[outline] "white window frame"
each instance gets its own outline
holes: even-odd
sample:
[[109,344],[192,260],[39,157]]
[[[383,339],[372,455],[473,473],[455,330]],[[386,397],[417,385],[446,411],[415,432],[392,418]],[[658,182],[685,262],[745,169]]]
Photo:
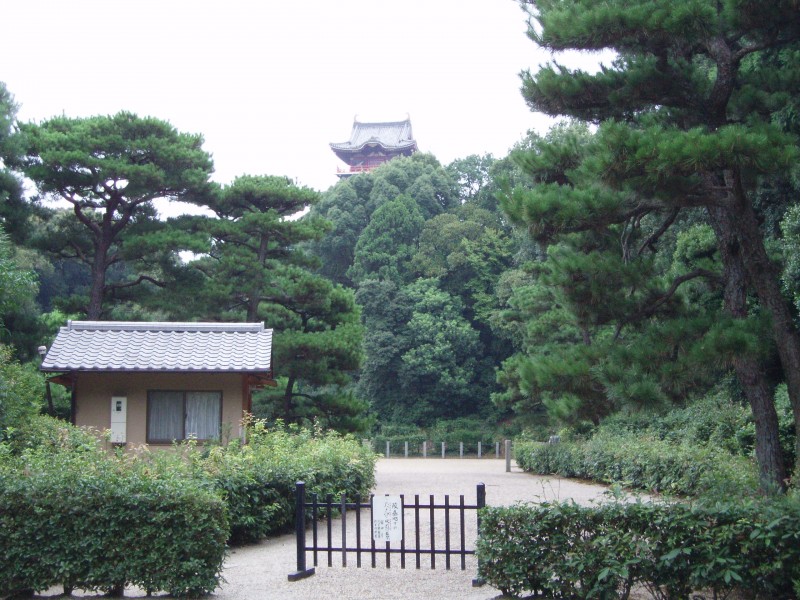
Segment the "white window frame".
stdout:
[[[201,442],[206,442],[220,439],[221,436],[222,424],[223,395],[221,390],[185,390],[163,389],[147,390],[146,438],[147,444],[170,444],[176,441],[184,441],[188,439],[186,429],[188,406],[191,401],[190,394],[215,394],[218,396],[219,408],[216,421],[217,427],[217,435],[212,437],[204,438],[191,438]],[[169,439],[155,438],[151,437],[151,426],[152,402],[159,400],[153,396],[159,394],[180,394],[182,403],[181,436]]]

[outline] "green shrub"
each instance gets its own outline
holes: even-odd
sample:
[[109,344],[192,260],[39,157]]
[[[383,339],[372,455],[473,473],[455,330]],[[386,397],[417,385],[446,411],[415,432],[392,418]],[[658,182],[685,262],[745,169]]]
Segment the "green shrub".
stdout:
[[176,446],[174,450],[115,455],[102,450],[98,436],[48,417],[36,417],[18,431],[17,439],[0,442],[0,548],[6,549],[0,571],[0,593],[45,589],[53,585],[109,592],[131,584],[149,591],[166,591],[174,595],[195,595],[211,592],[218,584],[226,542],[242,543],[287,530],[293,525],[295,482],[305,480],[309,493],[339,497],[344,494],[351,500],[366,498],[374,484],[375,455],[351,437],[302,429],[267,429],[262,421],[251,424],[248,443],[202,448],[191,442]]
[[549,474],[590,479],[606,483],[619,483],[628,487],[650,491],[689,496],[709,495],[718,497],[743,496],[758,489],[756,469],[752,459],[734,456],[716,448],[674,443],[656,438],[630,434],[602,432],[586,442],[562,442],[555,444],[542,444],[520,441],[515,444],[516,461],[524,470],[544,475]]
[[445,452],[449,455],[458,455],[462,442],[465,454],[477,454],[478,442],[482,444],[482,453],[487,454],[493,451],[495,443],[505,438],[503,431],[496,427],[487,428],[486,421],[472,417],[465,417],[448,420],[440,420],[429,428],[424,429],[413,425],[399,424],[384,424],[376,435],[372,437],[371,442],[374,450],[382,454],[386,452],[386,443],[390,443],[390,452],[394,457],[404,453],[406,441],[408,444],[409,456],[422,456],[422,443],[427,442],[427,455],[437,455],[441,450],[441,444],[445,442]]
[[173,595],[193,596],[212,592],[218,585],[228,531],[225,503],[204,478],[197,477],[179,456],[166,453],[143,458],[108,454],[98,448],[94,450],[54,452],[47,450],[26,451],[20,458],[0,460],[0,545],[4,550],[4,559],[0,565],[0,592],[8,593],[23,590],[43,590],[55,585],[109,592],[131,584],[149,591],[166,591]]
[[[723,498],[753,494],[758,487],[754,451],[755,430],[750,410],[740,403],[732,402],[723,390],[707,396],[686,407],[660,415],[644,412],[617,414],[608,418],[588,437],[566,433],[558,445],[543,445],[520,439],[515,445],[516,460],[523,469],[536,473],[586,478],[608,483],[613,482],[650,491],[694,496],[704,494]],[[780,443],[787,465],[794,463],[794,421],[785,385],[776,389],[775,400],[779,418]]]
[[523,470],[543,475],[556,474],[563,477],[585,477],[578,455],[579,445],[567,442],[562,442],[554,444],[517,440],[514,444],[514,455],[517,463]]
[[[787,467],[795,464],[795,438],[796,434],[794,418],[788,393],[787,385],[784,383],[778,386],[775,393],[775,401],[776,409],[778,413],[780,446],[783,452],[784,462]],[[753,441],[755,438],[754,425],[751,424],[748,433],[752,430],[751,434]]]
[[636,542],[625,529],[616,529],[601,519],[593,518],[576,504],[545,504],[538,507],[519,505],[508,508],[492,508],[482,511],[481,535],[478,541],[479,574],[490,584],[507,594],[517,597],[526,592],[549,598],[616,598],[615,592],[620,587],[629,589],[635,577],[635,560],[628,557],[628,547]]
[[429,432],[429,437],[438,449],[443,441],[447,450],[457,454],[459,450],[459,444],[463,442],[465,450],[473,453],[477,452],[478,441],[482,443],[484,450],[492,448],[495,442],[499,440],[499,434],[488,427],[485,421],[473,418],[460,418],[447,421],[439,421]]
[[19,455],[27,451],[35,450],[48,453],[71,452],[94,452],[98,450],[98,436],[90,431],[75,427],[65,421],[45,415],[34,415],[29,417],[24,424],[9,431],[4,446],[11,455]]
[[416,456],[422,456],[422,443],[428,441],[428,435],[424,430],[414,425],[400,424],[383,424],[378,433],[371,438],[372,449],[384,455],[387,441],[390,445],[390,453],[395,456],[404,453],[405,443],[408,442],[409,455]]
[[[607,433],[631,434],[664,440],[675,443],[717,448],[738,456],[750,457],[754,454],[755,440],[755,428],[751,411],[746,403],[732,400],[727,390],[721,390],[701,398],[682,408],[677,408],[664,414],[641,411],[633,413],[617,413],[604,420],[599,429]],[[786,465],[794,464],[794,421],[785,383],[777,387],[774,398],[779,421],[779,439]]]
[[17,361],[13,360],[11,348],[0,343],[0,441],[7,439],[32,418],[39,413],[44,395],[45,384],[43,376],[31,365],[20,365]]
[[743,504],[708,507],[677,504],[610,503],[595,507],[581,507],[571,502],[484,509],[477,549],[480,575],[490,584],[506,593],[516,596],[527,593],[550,598],[626,598],[634,585],[645,586],[655,598],[674,599],[690,597],[692,590],[712,590],[714,598],[725,597],[734,589],[745,591],[752,597],[793,598],[793,583],[800,575],[800,509],[796,500],[787,500],[769,505]]
[[317,494],[322,498],[329,494],[338,499],[343,493],[351,501],[367,498],[374,483],[374,469],[377,456],[350,436],[298,428],[288,431],[281,426],[270,429],[261,421],[256,421],[248,430],[248,444],[213,448],[199,464],[223,494],[228,506],[231,526],[231,543],[254,542],[262,537],[283,532],[291,528],[294,515],[295,483],[304,480],[308,494]]

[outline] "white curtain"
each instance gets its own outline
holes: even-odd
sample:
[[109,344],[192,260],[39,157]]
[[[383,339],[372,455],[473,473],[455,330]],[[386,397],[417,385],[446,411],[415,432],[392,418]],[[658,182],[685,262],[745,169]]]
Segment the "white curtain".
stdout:
[[182,392],[160,391],[150,393],[150,397],[148,417],[149,440],[167,441],[183,439],[183,427],[184,413]]
[[218,439],[220,435],[221,405],[221,392],[196,392],[186,392],[186,436],[201,440]]

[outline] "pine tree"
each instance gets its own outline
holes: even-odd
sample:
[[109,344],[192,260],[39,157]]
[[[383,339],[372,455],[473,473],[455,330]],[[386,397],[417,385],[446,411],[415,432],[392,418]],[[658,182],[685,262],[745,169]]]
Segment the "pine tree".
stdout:
[[207,278],[202,293],[215,318],[243,318],[248,321],[261,321],[275,329],[274,356],[280,388],[262,393],[260,403],[271,416],[290,421],[309,421],[318,417],[325,425],[348,430],[363,429],[366,406],[346,391],[352,373],[360,365],[362,330],[352,292],[314,273],[318,265],[317,259],[303,249],[304,244],[317,239],[328,229],[327,223],[318,217],[298,216],[317,201],[319,194],[310,188],[297,186],[289,178],[274,176],[242,176],[221,189],[210,205],[219,218],[195,218],[195,229],[208,235],[212,241],[209,255],[195,262]]
[[[636,225],[647,217],[661,219],[643,243],[644,247],[656,245],[682,213],[698,211],[715,232],[725,286],[725,308],[734,319],[746,318],[745,291],[751,289],[771,319],[773,336],[788,387],[796,422],[800,426],[800,339],[789,305],[781,295],[779,272],[767,253],[754,195],[761,178],[787,176],[800,155],[796,138],[775,118],[796,100],[798,73],[785,61],[771,59],[796,47],[800,41],[800,12],[792,0],[779,0],[769,3],[729,0],[720,1],[612,0],[604,2],[534,0],[528,3],[531,22],[529,37],[550,51],[611,49],[618,55],[613,64],[594,74],[550,64],[535,73],[523,73],[523,95],[531,108],[553,115],[563,115],[599,124],[595,154],[586,161],[586,170],[596,178],[597,187],[585,186],[583,194],[561,198],[554,183],[549,201],[561,215],[563,227],[569,227],[572,219],[605,219],[610,213],[612,222]],[[769,452],[774,407],[761,387],[749,396],[759,430],[760,453]],[[536,211],[519,198],[512,212],[531,225],[537,221]],[[740,379],[759,378],[759,366],[735,364]],[[780,467],[775,461],[770,466],[773,481],[782,486]]]
[[[11,166],[20,170],[36,184],[42,194],[71,204],[72,219],[56,220],[54,234],[42,240],[43,247],[57,257],[78,260],[91,272],[91,286],[85,308],[87,319],[99,319],[104,313],[104,302],[117,292],[146,283],[162,284],[145,264],[164,240],[155,241],[153,234],[162,227],[151,202],[158,198],[202,202],[208,190],[208,178],[213,169],[211,156],[202,149],[203,137],[179,132],[169,124],[151,117],[142,118],[130,113],[122,112],[112,116],[81,118],[56,117],[40,124],[21,124],[16,139],[21,154],[8,160]],[[113,280],[109,274],[119,264],[127,267],[124,280]]]

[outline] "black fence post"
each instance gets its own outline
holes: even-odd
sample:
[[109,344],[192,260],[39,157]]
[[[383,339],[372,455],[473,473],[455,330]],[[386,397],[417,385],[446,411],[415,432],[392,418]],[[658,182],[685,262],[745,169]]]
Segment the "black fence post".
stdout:
[[295,523],[297,547],[297,571],[288,575],[288,581],[295,581],[312,576],[315,572],[315,567],[307,568],[306,564],[305,527],[305,483],[299,480],[296,484],[296,510]]
[[[485,486],[484,482],[477,485],[477,516],[478,540],[480,536],[481,518],[480,510],[486,506]],[[478,575],[472,582],[473,587],[480,587],[485,584],[485,580],[480,575],[480,563],[478,559]],[[476,541],[476,554],[477,552],[477,539]]]
[[[343,567],[347,566],[347,552],[357,552],[357,566],[361,567],[361,554],[366,551],[370,554],[372,567],[376,568],[376,554],[385,554],[386,567],[391,568],[391,553],[401,553],[401,568],[405,568],[405,556],[409,551],[416,556],[416,568],[420,570],[422,554],[430,554],[431,570],[436,569],[436,554],[445,554],[446,570],[451,568],[451,554],[459,554],[461,558],[461,569],[465,569],[465,555],[477,554],[477,550],[465,549],[465,522],[464,513],[466,509],[475,509],[478,529],[480,536],[481,518],[480,512],[486,505],[486,492],[484,483],[477,484],[477,500],[474,505],[466,506],[462,494],[458,505],[451,504],[449,495],[444,495],[444,505],[436,505],[434,494],[430,495],[428,504],[421,504],[419,494],[414,495],[414,505],[406,505],[404,495],[400,496],[403,508],[414,510],[414,539],[416,543],[413,550],[407,549],[405,537],[405,514],[401,510],[401,525],[403,533],[400,550],[391,548],[390,542],[386,542],[385,548],[377,548],[375,538],[371,536],[370,548],[363,548],[361,542],[360,512],[362,508],[375,509],[371,499],[369,504],[360,503],[348,504],[343,494],[339,506],[341,513],[341,546],[333,544],[333,496],[329,493],[324,504],[327,535],[327,543],[321,546],[317,536],[318,501],[315,493],[311,502],[306,502],[305,482],[296,482],[296,512],[295,519],[297,562],[297,570],[287,576],[290,581],[296,581],[315,574],[318,552],[328,553],[328,567],[333,567],[333,552],[341,552]],[[452,547],[450,533],[450,510],[459,510],[460,547],[456,552]],[[356,547],[352,549],[347,547],[347,514],[350,508],[356,509]],[[430,549],[421,548],[421,509],[429,510],[430,540]],[[435,511],[444,509],[444,550],[436,549],[442,545],[436,541]],[[312,510],[313,538],[310,546],[307,542],[306,521],[306,510]],[[478,573],[471,583],[477,587],[486,583],[480,575],[480,560],[477,560]],[[307,556],[308,552],[314,552],[314,567],[307,568]]]

